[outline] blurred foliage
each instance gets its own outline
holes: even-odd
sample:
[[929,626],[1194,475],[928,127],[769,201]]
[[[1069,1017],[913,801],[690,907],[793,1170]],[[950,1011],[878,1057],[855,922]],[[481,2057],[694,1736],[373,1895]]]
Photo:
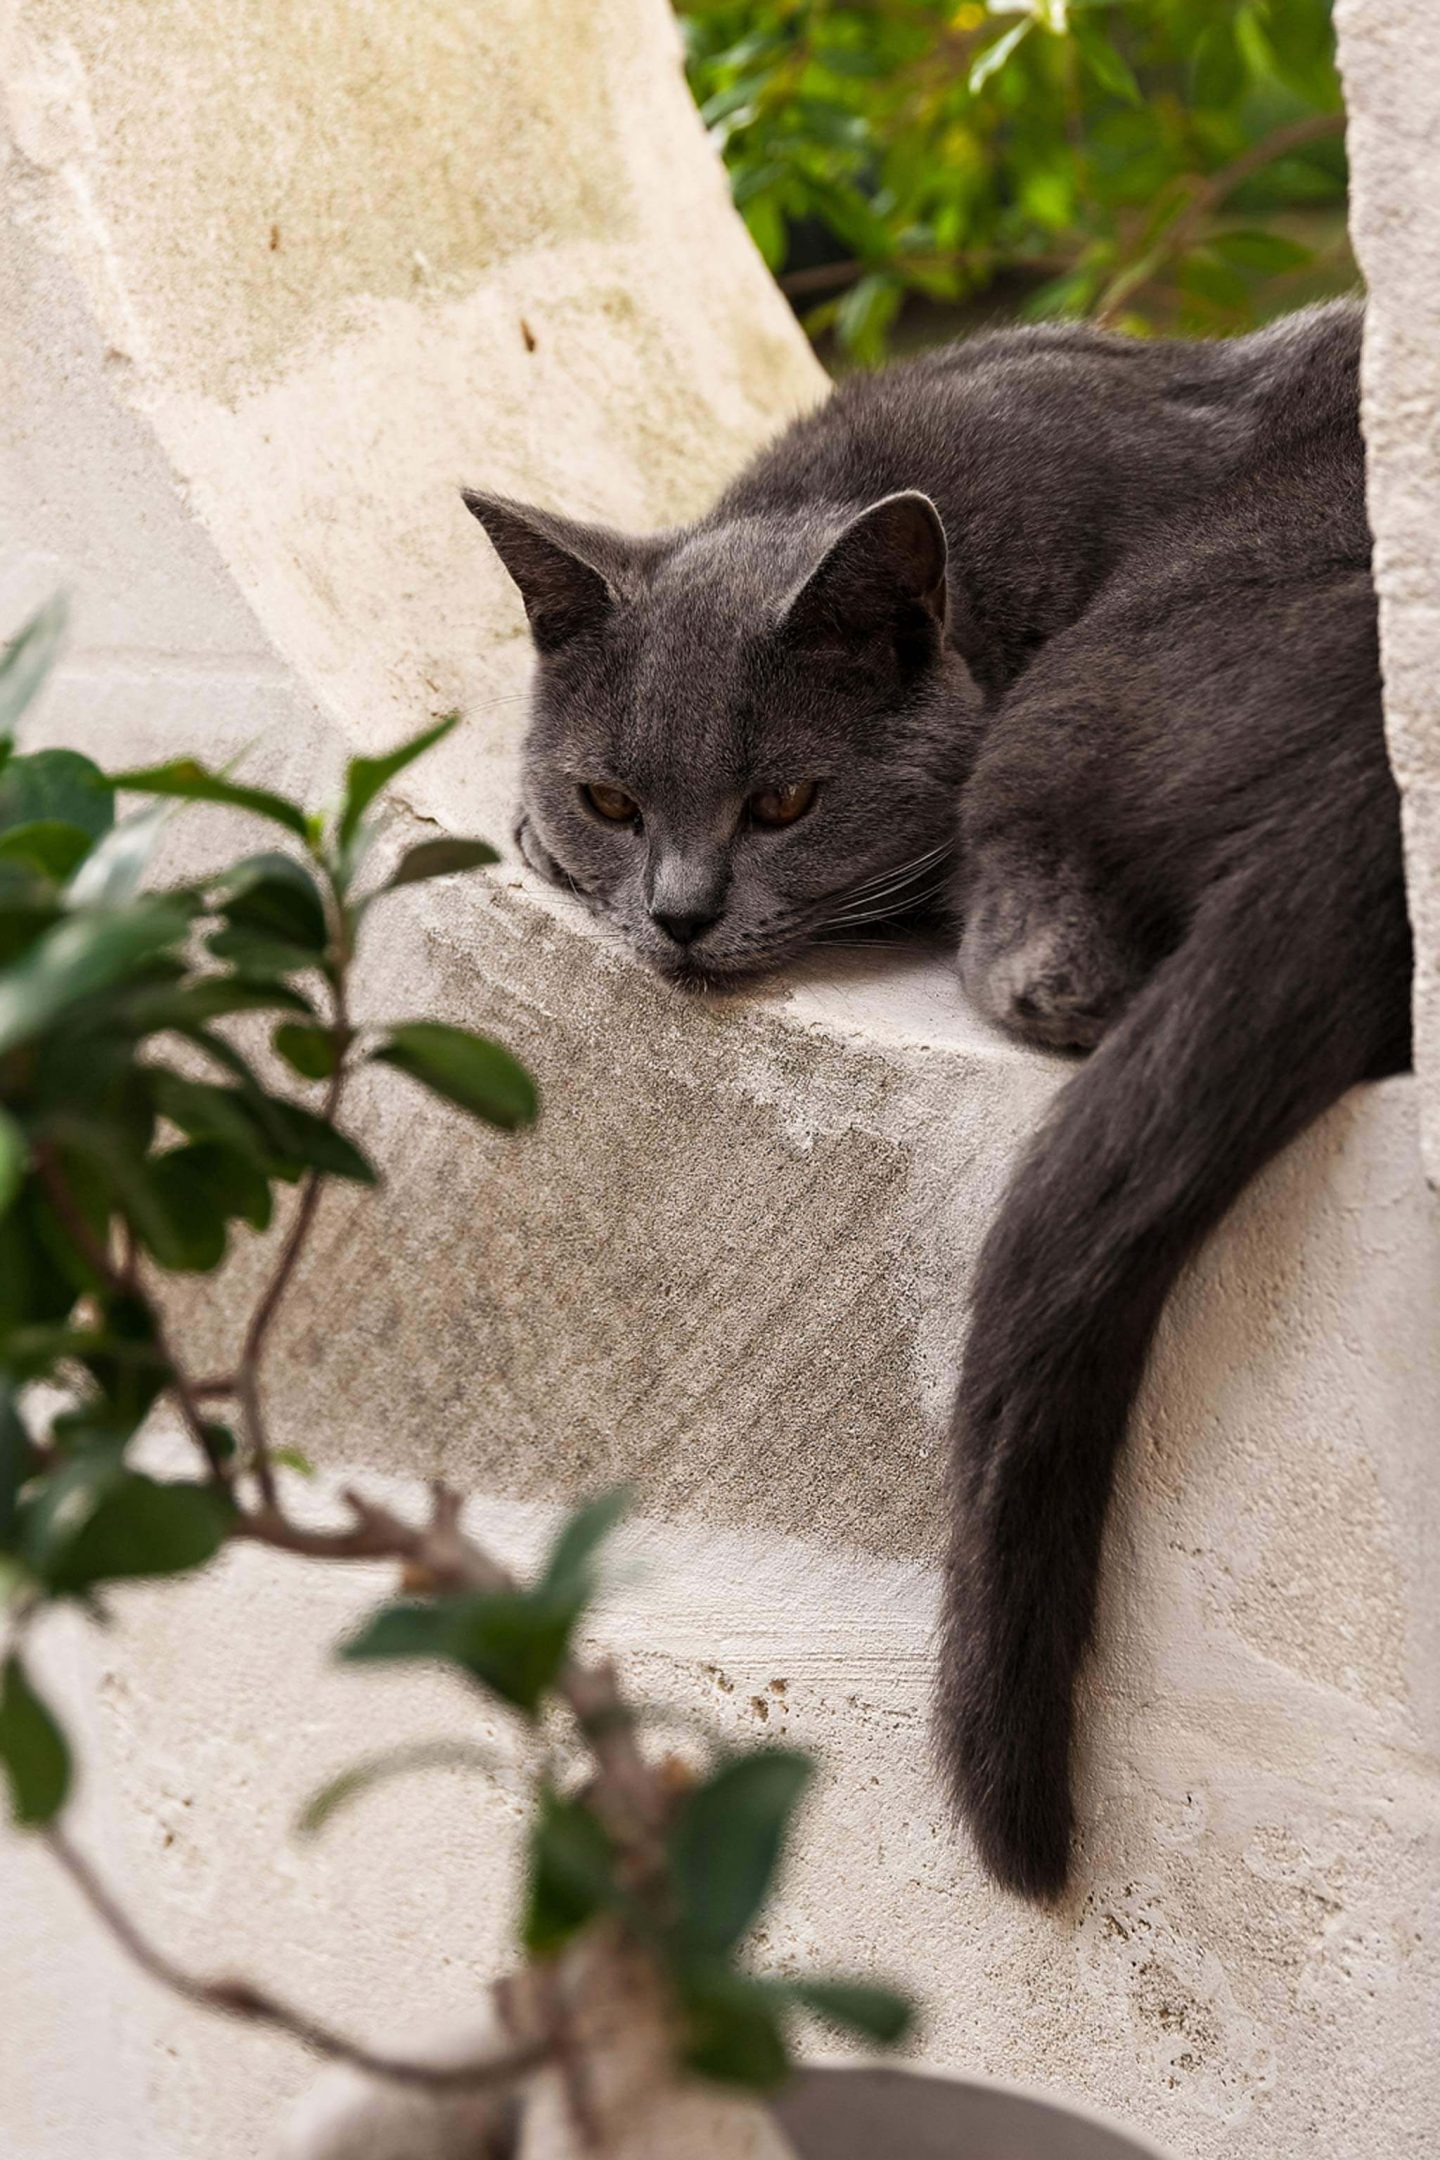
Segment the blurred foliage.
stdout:
[[[261,1371],[270,1328],[313,1226],[318,1196],[333,1180],[371,1187],[380,1174],[340,1120],[347,1082],[364,1066],[393,1072],[485,1125],[514,1133],[538,1113],[528,1071],[490,1036],[428,1018],[376,1023],[351,1009],[354,956],[376,906],[419,882],[480,870],[500,859],[486,841],[445,835],[415,843],[382,875],[373,871],[380,791],[457,724],[447,715],[386,755],[351,759],[340,800],[323,812],[185,757],[108,775],[76,749],[18,750],[14,731],[54,666],[65,610],[52,603],[0,655],[0,1795],[16,1828],[45,1834],[61,1822],[76,1783],[72,1745],[31,1664],[35,1632],[62,1605],[104,1623],[129,1584],[192,1576],[237,1539],[347,1563],[357,1550],[344,1532],[305,1531],[288,1516],[276,1471],[313,1475],[306,1456],[271,1444]],[[341,1650],[364,1664],[429,1660],[539,1735],[520,1946],[531,1960],[552,1958],[592,1925],[630,1933],[671,1982],[687,2061],[708,2077],[764,2088],[786,2072],[796,2015],[814,2016],[881,2045],[899,2041],[911,2022],[906,2000],[866,1980],[759,1978],[740,1962],[744,1942],[769,1899],[812,1764],[790,1750],[724,1751],[681,1777],[636,1755],[636,1769],[669,1797],[653,1824],[631,1799],[623,1838],[602,1805],[600,1777],[561,1776],[556,1727],[600,1755],[638,1721],[627,1704],[576,1709],[572,1643],[591,1615],[600,1551],[623,1509],[613,1493],[570,1516],[535,1581],[456,1592],[401,1539],[403,1597],[381,1605]],[[233,1373],[197,1380],[165,1292],[172,1276],[217,1275],[230,1251],[284,1221],[277,1256],[256,1302],[220,1278],[239,1357]],[[274,845],[159,893],[145,888],[171,810],[196,801],[225,806],[265,825]],[[438,1762],[488,1762],[475,1741],[448,1739],[394,1751],[346,1770],[306,1810],[310,1831],[377,1780]],[[156,1476],[140,1455],[153,1412],[166,1406],[192,1444],[187,1474]],[[186,1987],[233,2012],[235,1990]],[[452,1527],[432,1549],[453,1566]],[[150,798],[118,818],[117,794]]]
[[693,90],[751,234],[814,334],[832,330],[842,350],[864,363],[882,358],[906,297],[964,304],[1003,279],[1028,319],[1083,317],[1136,331],[1232,332],[1355,276],[1343,240],[1347,177],[1329,0],[881,0],[677,0]]

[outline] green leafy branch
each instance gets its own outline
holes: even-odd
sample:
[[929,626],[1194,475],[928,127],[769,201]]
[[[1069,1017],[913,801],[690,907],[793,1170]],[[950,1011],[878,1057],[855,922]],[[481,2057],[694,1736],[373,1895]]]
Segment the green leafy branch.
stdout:
[[[538,1110],[530,1074],[491,1037],[424,1017],[376,1026],[352,1009],[354,953],[373,906],[415,882],[480,869],[498,858],[483,840],[431,839],[410,848],[384,880],[367,882],[382,789],[456,725],[450,715],[383,757],[351,760],[341,802],[326,815],[187,758],[108,775],[70,749],[15,753],[13,727],[44,681],[64,626],[59,608],[39,614],[0,659],[0,1757],[16,1826],[39,1832],[100,1920],[147,1973],[193,2003],[268,2024],[371,2073],[433,2087],[516,2083],[565,2052],[551,1990],[533,1990],[505,2049],[444,2069],[370,2051],[246,1982],[191,1974],[156,1945],[73,1843],[62,1819],[74,1784],[73,1751],[32,1670],[30,1639],[46,1610],[68,1602],[98,1617],[127,1582],[189,1576],[239,1540],[315,1562],[390,1561],[401,1588],[341,1650],[354,1663],[437,1662],[537,1735],[559,1730],[583,1764],[561,1771],[548,1744],[536,1788],[520,1945],[533,1970],[559,1969],[581,1941],[614,1940],[649,1962],[676,2007],[685,2059],[698,2073],[764,2088],[786,2071],[791,2019],[802,2010],[884,2043],[901,2038],[910,2014],[902,1999],[867,1982],[766,1980],[739,1962],[744,1940],[768,1897],[810,1763],[780,1749],[715,1759],[703,1773],[650,1757],[612,1666],[576,1649],[594,1600],[600,1553],[623,1508],[613,1495],[571,1517],[535,1581],[517,1581],[462,1529],[460,1497],[442,1486],[418,1525],[351,1490],[343,1522],[321,1527],[286,1506],[267,1403],[266,1358],[329,1184],[374,1185],[379,1173],[341,1120],[352,1075],[367,1064],[394,1071],[487,1126],[513,1134]],[[289,1191],[289,1215],[229,1373],[192,1371],[160,1293],[167,1277],[215,1272],[240,1234],[269,1232]],[[171,805],[201,801],[275,826],[287,843],[161,893],[142,889]],[[444,1741],[357,1766],[311,1804],[311,1829],[376,1780],[440,1759],[485,1760],[467,1741]],[[134,1445],[161,1405],[172,1405],[196,1457],[190,1475],[158,1478],[134,1464]],[[116,821],[115,796],[145,795],[149,806]]]
[[807,305],[806,326],[866,365],[883,357],[906,299],[969,304],[1003,279],[1005,298],[1029,317],[1097,316],[1136,329],[1232,330],[1355,279],[1344,238],[1345,162],[1329,0],[676,0],[692,88],[753,238],[786,290]]

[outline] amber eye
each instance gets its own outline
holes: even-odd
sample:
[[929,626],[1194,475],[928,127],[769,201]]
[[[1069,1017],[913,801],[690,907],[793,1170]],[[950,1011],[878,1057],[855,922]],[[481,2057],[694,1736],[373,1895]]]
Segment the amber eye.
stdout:
[[638,815],[638,806],[632,797],[616,787],[601,783],[582,784],[581,793],[588,804],[599,816],[612,823],[629,823]]
[[817,783],[812,780],[797,783],[787,787],[761,790],[749,799],[749,810],[756,823],[767,827],[783,827],[794,823],[810,809],[817,795]]

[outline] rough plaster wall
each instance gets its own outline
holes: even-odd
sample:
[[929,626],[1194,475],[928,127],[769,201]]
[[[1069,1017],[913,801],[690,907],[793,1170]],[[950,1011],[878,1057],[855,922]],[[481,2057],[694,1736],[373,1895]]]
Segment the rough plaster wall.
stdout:
[[1349,115],[1352,237],[1368,290],[1364,412],[1391,755],[1403,791],[1408,878],[1416,946],[1417,1065],[1422,1088],[1426,1160],[1432,1182],[1440,1185],[1440,125],[1440,12],[1431,0],[1337,0],[1336,19]]
[[[1070,1912],[1045,1919],[996,1900],[943,1819],[924,1742],[944,1410],[970,1262],[1011,1160],[1066,1068],[1013,1050],[968,1015],[943,964],[860,961],[700,1007],[666,997],[567,908],[509,868],[490,882],[426,888],[383,920],[363,991],[371,1011],[435,1010],[499,1026],[540,1068],[552,1115],[520,1144],[474,1135],[390,1085],[363,1106],[394,1190],[371,1205],[334,1201],[283,1345],[288,1438],[373,1476],[449,1472],[520,1555],[560,1497],[624,1473],[644,1491],[643,1572],[606,1625],[642,1687],[743,1733],[786,1733],[818,1747],[831,1769],[762,1957],[884,1967],[930,1998],[929,2056],[1087,2094],[1197,2160],[1418,2155],[1434,2142],[1440,1633],[1434,1585],[1440,1240],[1416,1167],[1416,1090],[1405,1081],[1358,1093],[1262,1179],[1175,1302],[1123,1494],[1092,1713],[1084,1884]],[[645,523],[684,515],[783,414],[819,394],[819,376],[733,217],[682,90],[660,0],[407,8],[35,4],[4,17],[10,137],[0,275],[0,620],[64,580],[78,600],[78,644],[37,726],[119,761],[196,744],[301,788],[329,785],[349,744],[382,742],[457,702],[468,725],[412,782],[391,846],[426,820],[503,835],[526,652],[514,598],[452,494],[461,476]],[[457,1727],[448,1690],[326,1672],[325,1649],[377,1588],[249,1555],[183,1596],[136,1594],[115,1638],[59,1632],[48,1648],[83,1715],[90,1775],[83,1834],[178,1950],[247,1967],[372,2036],[459,2017],[502,1952],[519,1807],[514,1794],[439,1774],[367,1800],[315,1851],[286,1834],[302,1795],[361,1748]],[[30,1853],[0,1842],[0,1900],[14,1952],[0,1964],[0,2129],[19,2160],[228,2160],[257,2152],[306,2067],[280,2045],[208,2026],[132,1980]],[[192,857],[231,837],[199,818],[177,828]]]

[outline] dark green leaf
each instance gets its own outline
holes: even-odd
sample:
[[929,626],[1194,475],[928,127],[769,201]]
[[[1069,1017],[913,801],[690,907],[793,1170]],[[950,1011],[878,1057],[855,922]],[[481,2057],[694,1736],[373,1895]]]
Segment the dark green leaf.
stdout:
[[[32,868],[45,878],[62,883],[90,851],[91,837],[83,828],[57,819],[39,819],[16,825],[0,834],[0,858],[21,863]],[[17,766],[25,760],[15,760]]]
[[132,1135],[114,1120],[79,1114],[49,1120],[49,1131],[60,1138],[71,1158],[79,1157],[102,1182],[110,1199],[120,1208],[145,1247],[162,1268],[178,1272],[206,1272],[223,1256],[224,1224],[203,1192],[166,1164],[166,1157],[149,1157],[134,1142]]
[[313,1009],[310,1000],[292,985],[273,979],[259,979],[241,975],[214,975],[186,983],[137,993],[127,1004],[127,1015],[137,1032],[148,1033],[171,1029],[185,1031],[209,1020],[243,1012],[284,1010],[307,1013]]
[[56,748],[11,758],[0,774],[0,830],[49,822],[74,826],[94,840],[110,830],[114,817],[113,800],[105,777],[90,759],[72,750]]
[[34,1176],[29,1178],[14,1204],[0,1219],[0,1360],[9,1363],[8,1344],[15,1331],[60,1322],[74,1303],[83,1279],[74,1268],[73,1248],[56,1221],[53,1209]]
[[247,810],[282,826],[304,840],[309,832],[305,815],[297,804],[273,792],[239,784],[209,770],[193,758],[182,758],[151,767],[130,769],[111,776],[112,787],[186,800],[209,802]]
[[1106,90],[1134,105],[1143,103],[1140,87],[1126,59],[1097,26],[1082,16],[1072,15],[1069,22],[1070,34],[1092,76]]
[[[152,1156],[143,1167],[153,1205],[165,1218],[165,1229],[157,1237],[153,1228],[137,1222],[143,1238],[160,1264],[178,1272],[209,1273],[219,1266],[225,1255],[227,1240],[227,1216],[212,1185],[200,1176],[194,1149],[186,1146]],[[202,1152],[198,1165],[208,1168],[213,1158]],[[241,1157],[232,1154],[230,1161],[241,1165]]]
[[72,1783],[72,1761],[68,1745],[56,1719],[32,1686],[18,1656],[13,1653],[6,1660],[0,1687],[0,1757],[9,1781],[12,1818],[18,1827],[41,1827],[53,1821],[65,1805]]
[[146,1078],[156,1111],[193,1140],[219,1142],[258,1161],[263,1159],[268,1144],[259,1109],[244,1090],[201,1082],[159,1066],[147,1069]]
[[215,889],[214,904],[232,926],[298,947],[315,957],[324,956],[329,938],[324,902],[318,885],[302,863],[282,853],[270,852],[249,859],[228,872]]
[[861,1980],[816,1980],[797,1980],[784,1983],[790,1996],[817,2015],[881,2046],[894,2046],[903,2040],[914,2026],[914,2004],[901,1993]]
[[316,968],[320,963],[320,957],[309,948],[278,937],[263,935],[248,928],[228,926],[212,933],[206,941],[209,952],[217,959],[233,965],[239,970],[254,977],[280,976]]
[[547,1785],[542,1791],[529,1842],[529,1862],[521,1929],[522,1946],[531,1957],[551,1957],[597,1916],[617,1901],[616,1856],[608,1833],[582,1799],[564,1798]]
[[593,1595],[596,1564],[601,1549],[630,1508],[630,1489],[622,1485],[598,1496],[573,1512],[554,1541],[541,1580],[541,1589],[555,1598],[584,1606]]
[[1244,89],[1246,71],[1245,62],[1235,36],[1233,21],[1223,14],[1218,14],[1216,20],[1206,27],[1194,47],[1191,62],[1191,84],[1194,101],[1201,107],[1224,108]]
[[670,1839],[672,1867],[681,1903],[680,1927],[684,1940],[698,1950],[718,1955],[728,1953],[752,1925],[765,1904],[794,1811],[813,1773],[809,1758],[790,1750],[768,1749],[731,1759],[684,1800]]
[[[159,1158],[171,1181],[186,1180],[203,1196],[206,1213],[221,1224],[220,1250],[223,1256],[224,1245],[223,1224],[231,1220],[242,1220],[258,1233],[267,1230],[273,1217],[270,1183],[251,1155],[210,1139],[194,1143]],[[213,1232],[207,1228],[206,1235],[213,1240]]]
[[6,1213],[20,1190],[28,1156],[28,1144],[22,1130],[5,1111],[0,1110],[0,1217]]
[[7,1378],[0,1374],[0,1550],[8,1550],[13,1546],[20,1518],[19,1494],[36,1467],[37,1455],[20,1413],[15,1389]]
[[69,609],[63,596],[58,594],[42,606],[0,655],[0,740],[11,736],[20,718],[50,673],[61,646]]
[[340,1653],[348,1660],[438,1659],[454,1664],[527,1715],[533,1715],[565,1662],[577,1614],[574,1609],[533,1593],[520,1591],[435,1600],[424,1604],[396,1604],[382,1609]]
[[720,1968],[706,1972],[685,1972],[681,1977],[680,1992],[686,2027],[683,2061],[694,2073],[714,2081],[764,2091],[782,2084],[790,2068],[780,2008],[770,1988],[746,1975]]
[[[308,1801],[298,1820],[297,1828],[302,1835],[316,1835],[338,1811],[365,1792],[395,1777],[434,1767],[477,1769],[490,1775],[505,1766],[500,1758],[472,1744],[444,1740],[401,1745],[361,1762],[332,1779]],[[284,1451],[277,1451],[274,1460],[280,1462]]]
[[216,1554],[228,1534],[233,1513],[211,1485],[157,1481],[135,1472],[120,1471],[75,1494],[75,1505],[52,1519],[34,1557],[38,1572],[55,1595],[74,1595],[108,1581],[166,1577],[200,1568]]
[[310,1081],[329,1078],[338,1063],[335,1031],[319,1026],[284,1024],[276,1029],[272,1038],[274,1050],[300,1075]]
[[450,875],[497,863],[501,859],[498,851],[484,841],[449,836],[415,844],[407,851],[382,890],[394,890],[413,883]]
[[1255,230],[1236,230],[1211,234],[1208,245],[1227,261],[1247,269],[1270,275],[1283,274],[1308,265],[1313,259],[1312,250],[1277,233]]
[[338,835],[342,848],[349,845],[365,812],[378,793],[403,769],[451,732],[458,723],[458,712],[445,717],[393,751],[376,758],[358,758],[351,761],[347,771],[345,794],[340,818]]
[[183,939],[189,926],[185,911],[160,900],[148,900],[113,914],[78,914],[51,927],[0,980],[0,1053],[34,1037],[69,1007],[126,978],[144,960]]
[[493,1125],[510,1130],[529,1124],[537,1113],[537,1098],[533,1080],[516,1059],[498,1043],[460,1028],[436,1022],[417,1021],[396,1026],[371,1056],[404,1072],[450,1102]]
[[272,1097],[263,1106],[269,1136],[279,1162],[294,1169],[306,1170],[370,1186],[378,1182],[374,1168],[351,1140],[316,1114]]
[[158,1345],[155,1313],[143,1295],[111,1292],[98,1302],[101,1326],[90,1343],[81,1342],[70,1353],[86,1366],[98,1392],[96,1407],[108,1430],[123,1441],[137,1430],[170,1377],[170,1368]]

